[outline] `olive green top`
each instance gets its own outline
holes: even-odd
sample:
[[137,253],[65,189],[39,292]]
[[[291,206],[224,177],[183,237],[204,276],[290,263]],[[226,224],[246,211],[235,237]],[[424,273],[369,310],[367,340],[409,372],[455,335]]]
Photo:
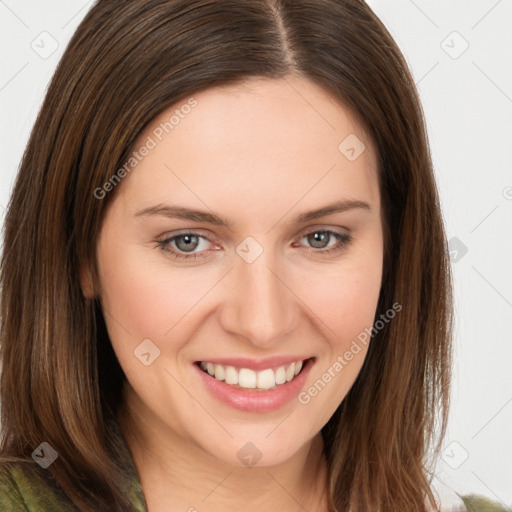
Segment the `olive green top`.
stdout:
[[[2,467],[0,471],[0,511],[5,512],[76,512],[76,508],[68,498],[54,485],[45,478],[44,470],[35,463],[28,463],[17,463],[8,468]],[[129,493],[130,498],[134,506],[134,512],[148,512],[139,482],[134,481]]]
[[[78,510],[57,484],[49,470],[45,469],[35,462],[37,456],[25,462],[7,462],[0,465],[0,512],[75,512]],[[118,455],[128,479],[126,492],[133,506],[132,512],[147,512],[147,507],[141,485],[132,456],[118,422],[114,419],[113,421],[108,421],[108,428],[110,435],[114,436],[120,451]]]

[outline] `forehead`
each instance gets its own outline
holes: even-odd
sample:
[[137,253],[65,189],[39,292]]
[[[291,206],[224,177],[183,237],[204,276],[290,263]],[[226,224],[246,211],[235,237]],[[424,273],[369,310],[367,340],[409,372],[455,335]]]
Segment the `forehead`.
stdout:
[[378,205],[376,157],[371,141],[352,114],[323,89],[304,78],[290,77],[282,79],[252,79],[244,83],[207,89],[169,107],[150,123],[134,145],[134,152],[145,145],[152,147],[122,183],[124,199],[141,207],[174,198],[199,205],[209,200],[228,208],[230,203],[243,201],[245,210],[255,209],[259,204],[274,205],[283,200],[289,208],[292,201],[302,201],[303,205],[343,197],[362,196]]

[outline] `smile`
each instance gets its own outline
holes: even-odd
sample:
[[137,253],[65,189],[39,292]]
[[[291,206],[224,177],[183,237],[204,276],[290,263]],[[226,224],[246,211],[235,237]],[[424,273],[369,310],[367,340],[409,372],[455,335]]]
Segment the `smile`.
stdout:
[[198,376],[208,393],[217,400],[231,407],[242,411],[258,413],[274,411],[292,402],[298,395],[304,386],[309,373],[315,362],[315,357],[302,357],[278,357],[260,361],[248,359],[217,359],[198,361],[193,364]]
[[260,371],[256,371],[248,368],[238,368],[234,366],[216,364],[209,362],[201,361],[200,366],[203,371],[216,379],[236,388],[240,388],[260,390],[268,390],[291,381],[300,373],[303,365],[303,361],[299,360],[286,365],[282,365],[276,368],[267,368]]

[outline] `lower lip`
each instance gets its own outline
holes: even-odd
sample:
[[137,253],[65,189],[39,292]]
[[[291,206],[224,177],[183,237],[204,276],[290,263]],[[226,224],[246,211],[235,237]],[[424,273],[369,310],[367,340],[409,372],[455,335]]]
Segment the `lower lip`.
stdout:
[[275,388],[270,390],[260,391],[253,389],[245,389],[235,388],[227,384],[223,381],[219,381],[202,370],[197,363],[194,365],[207,388],[216,398],[230,406],[243,411],[250,412],[266,412],[275,410],[283,406],[289,402],[299,394],[303,387],[310,370],[314,363],[314,359],[310,358],[304,364],[301,372],[290,381]]

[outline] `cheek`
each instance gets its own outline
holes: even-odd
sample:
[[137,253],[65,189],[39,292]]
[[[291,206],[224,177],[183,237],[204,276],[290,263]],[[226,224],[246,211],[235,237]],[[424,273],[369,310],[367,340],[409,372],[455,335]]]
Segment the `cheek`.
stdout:
[[319,271],[301,280],[302,295],[306,303],[318,319],[318,327],[324,332],[333,352],[337,350],[342,350],[366,328],[372,326],[374,319],[381,287],[382,269],[382,261],[378,256],[365,259],[354,260],[338,266]]
[[324,335],[325,357],[320,358],[298,401],[308,409],[314,408],[321,424],[327,421],[347,394],[357,377],[365,360],[369,344],[381,287],[382,269],[382,255],[379,250],[379,244],[374,244],[374,251],[363,251],[356,257],[348,259],[341,265],[316,272],[315,276],[310,276],[300,281],[304,301],[317,317],[316,326]]
[[344,274],[339,276],[330,276],[324,287],[311,296],[322,318],[331,329],[334,336],[347,334],[351,326],[366,325],[373,320],[381,283],[376,280],[370,280],[367,276],[359,277],[352,274]]
[[148,256],[148,249],[133,248],[116,251],[114,246],[107,244],[99,245],[99,277],[101,285],[101,303],[112,344],[122,365],[133,365],[133,350],[145,339],[151,339],[162,351],[165,347],[164,342],[173,336],[173,350],[180,348],[179,339],[174,336],[177,330],[173,332],[175,326],[183,327],[186,323],[187,314],[207,292],[210,285],[207,276],[203,279],[198,279],[191,268],[172,272],[160,254],[156,254],[159,249],[155,249],[155,255]]

